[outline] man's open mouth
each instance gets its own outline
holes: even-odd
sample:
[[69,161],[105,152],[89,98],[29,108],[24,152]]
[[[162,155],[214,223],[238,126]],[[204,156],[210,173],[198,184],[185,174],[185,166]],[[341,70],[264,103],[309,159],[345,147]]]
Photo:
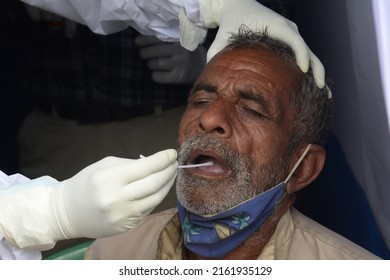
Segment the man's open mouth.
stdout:
[[203,151],[197,150],[192,152],[186,164],[199,164],[208,162],[212,161],[214,165],[210,166],[204,166],[196,168],[192,168],[189,172],[202,176],[216,176],[220,177],[229,175],[231,171],[224,159],[219,156],[212,151]]

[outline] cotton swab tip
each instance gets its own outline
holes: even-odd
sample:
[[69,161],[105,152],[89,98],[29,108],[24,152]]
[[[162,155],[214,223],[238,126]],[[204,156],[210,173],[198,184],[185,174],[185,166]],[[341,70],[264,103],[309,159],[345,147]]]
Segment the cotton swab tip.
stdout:
[[208,162],[203,163],[199,164],[195,164],[183,165],[178,166],[179,169],[190,168],[195,168],[209,166],[213,166],[214,164],[213,160]]
[[[207,162],[198,164],[181,165],[178,166],[178,169],[195,168],[201,167],[212,166],[214,165],[214,162],[212,161]],[[141,158],[141,159],[146,157],[143,155],[141,153],[139,157]]]

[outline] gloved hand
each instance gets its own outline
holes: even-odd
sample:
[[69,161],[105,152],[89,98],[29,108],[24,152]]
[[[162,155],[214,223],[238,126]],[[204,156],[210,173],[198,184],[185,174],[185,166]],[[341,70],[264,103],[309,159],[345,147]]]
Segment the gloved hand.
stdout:
[[196,80],[203,68],[206,62],[206,51],[203,46],[199,46],[192,52],[185,49],[178,43],[171,43],[163,42],[156,38],[157,37],[140,35],[135,39],[135,43],[140,47],[140,56],[144,59],[148,61],[148,66],[152,73],[152,78],[156,83],[173,84],[191,84]]
[[[212,57],[226,46],[231,32],[236,33],[241,25],[245,25],[254,30],[260,31],[267,28],[269,36],[280,40],[291,46],[295,54],[297,64],[303,72],[307,72],[310,64],[313,70],[314,77],[317,85],[322,89],[325,84],[325,73],[323,65],[317,57],[312,53],[299,33],[296,24],[262,5],[254,0],[199,0],[200,12],[200,18],[204,25],[209,28],[220,27],[213,43],[209,49],[207,55],[208,62]],[[181,36],[186,37],[186,24],[181,27]],[[181,38],[185,42],[190,41],[190,38]],[[329,97],[331,95],[329,90]]]
[[70,39],[74,37],[76,33],[77,29],[77,23],[68,19],[66,19],[58,15],[43,10],[26,4],[25,7],[30,19],[36,22],[42,21],[46,21],[51,29],[56,31],[63,30],[66,38]]
[[163,151],[142,159],[135,160],[112,157],[108,157],[87,167],[71,178],[65,181],[59,182],[47,176],[30,181],[29,186],[16,186],[9,189],[7,193],[0,192],[0,233],[9,241],[20,248],[33,248],[43,250],[52,248],[57,240],[82,237],[99,238],[123,232],[138,225],[165,197],[173,183],[177,172],[176,151],[171,149]]

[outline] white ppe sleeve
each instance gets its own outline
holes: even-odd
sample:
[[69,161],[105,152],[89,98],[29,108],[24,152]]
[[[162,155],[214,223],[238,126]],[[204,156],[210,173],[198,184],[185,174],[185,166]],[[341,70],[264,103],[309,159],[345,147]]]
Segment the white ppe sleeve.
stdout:
[[[31,250],[21,249],[15,246],[6,240],[2,234],[0,234],[0,260],[38,260],[42,258],[41,252],[36,250]],[[4,193],[9,192],[8,189],[14,185],[24,183],[29,181],[29,179],[20,174],[16,174],[8,176],[4,173],[0,171],[0,198]],[[2,211],[2,208],[0,204],[0,211]]]
[[48,176],[44,176],[36,179],[22,182],[12,185],[3,186],[0,191],[0,233],[7,241],[20,248],[31,250],[46,250],[52,248],[59,239],[60,234],[57,232],[57,228],[52,225],[51,196],[54,186],[58,185],[58,181]]
[[49,1],[45,0],[21,0],[21,1],[88,26],[94,32],[100,34],[109,34],[121,31],[128,27],[132,27],[142,34],[145,35],[155,36],[161,40],[166,41],[180,41],[180,28],[179,13],[184,12],[188,21],[192,22],[199,30],[206,34],[206,28],[204,28],[199,19],[199,7],[198,0],[93,0],[53,0]]

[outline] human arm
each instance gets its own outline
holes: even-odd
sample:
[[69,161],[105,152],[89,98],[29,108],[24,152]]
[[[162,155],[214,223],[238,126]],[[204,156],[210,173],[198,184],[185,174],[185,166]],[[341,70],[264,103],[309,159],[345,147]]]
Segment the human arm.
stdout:
[[218,34],[208,51],[207,60],[209,60],[226,45],[230,33],[236,33],[241,25],[245,25],[254,30],[262,30],[267,28],[269,36],[281,40],[292,47],[296,57],[297,65],[306,73],[311,65],[317,85],[321,88],[325,85],[325,78],[324,67],[317,57],[312,53],[299,33],[295,24],[287,19],[262,5],[254,0],[136,0],[82,0],[54,0],[50,1],[40,0],[20,0],[27,3],[58,14],[88,26],[94,33],[105,34],[117,32],[125,29],[130,26],[134,28],[143,35],[154,36],[163,41],[174,42],[180,41],[181,45],[187,49],[192,51],[205,40],[207,28],[214,28],[219,26]]
[[115,0],[53,0],[49,1],[43,0],[20,0],[28,4],[59,15],[74,21],[88,26],[94,32],[100,34],[109,34],[121,31],[129,27],[133,28],[144,35],[155,36],[163,41],[178,42],[180,38],[179,21],[179,13],[183,13],[190,24],[196,24],[196,33],[199,34],[198,43],[202,42],[207,33],[206,29],[199,20],[199,7],[198,0]]
[[[26,250],[16,247],[11,243],[5,239],[3,235],[0,232],[0,260],[38,260],[42,259],[42,255],[40,251],[34,250]],[[24,176],[20,174],[14,174],[10,176],[7,175],[0,170],[0,196],[3,190],[11,186],[22,184],[30,180]],[[1,206],[0,211],[2,211]]]
[[82,237],[95,238],[105,237],[123,232],[138,225],[163,199],[171,187],[176,176],[177,163],[175,150],[165,150],[143,159],[134,160],[112,157],[108,157],[87,167],[71,178],[67,180],[60,182],[48,176],[41,177],[22,184],[2,189],[0,193],[0,233],[11,243],[21,248],[44,250],[51,249],[58,240]]

